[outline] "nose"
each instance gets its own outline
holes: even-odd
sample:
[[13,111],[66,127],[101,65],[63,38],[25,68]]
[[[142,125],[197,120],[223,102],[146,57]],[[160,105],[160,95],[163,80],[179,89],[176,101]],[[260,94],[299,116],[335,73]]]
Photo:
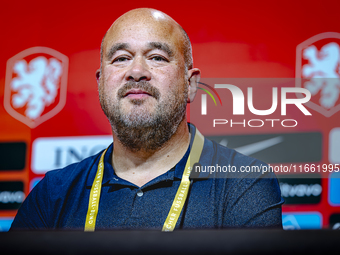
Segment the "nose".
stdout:
[[148,80],[147,81],[151,79],[151,74],[148,67],[146,62],[145,61],[142,57],[136,57],[132,62],[130,67],[126,74],[126,79],[129,80],[133,80],[137,82],[139,81],[146,80]]

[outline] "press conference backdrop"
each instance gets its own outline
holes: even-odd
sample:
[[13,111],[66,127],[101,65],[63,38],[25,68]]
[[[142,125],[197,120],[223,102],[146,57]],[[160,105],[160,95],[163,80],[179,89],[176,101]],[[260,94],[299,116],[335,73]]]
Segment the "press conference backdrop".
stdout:
[[[59,1],[55,2],[18,0],[14,2],[6,1],[0,9],[1,29],[0,84],[0,231],[7,231],[19,207],[32,188],[41,180],[46,172],[76,162],[96,153],[106,147],[112,142],[110,126],[99,105],[95,72],[100,66],[100,45],[102,37],[113,21],[128,10],[140,7],[152,7],[167,13],[183,26],[191,39],[194,57],[194,65],[202,70],[202,82],[210,86],[199,85],[211,93],[200,89],[194,102],[188,111],[189,118],[205,136],[219,143],[266,162],[277,168],[282,194],[286,202],[283,207],[283,224],[285,229],[307,229],[340,228],[340,174],[336,168],[340,162],[340,31],[338,19],[340,1],[287,1],[283,2],[263,1],[211,1],[198,4],[176,0],[169,3],[158,1],[132,1],[128,3],[113,1]],[[283,88],[306,88],[311,94],[310,101],[302,106],[312,115],[307,115],[295,104],[282,105],[284,98],[297,99],[302,96],[291,92],[285,94]],[[215,88],[215,84],[233,84],[241,90],[244,96],[244,114],[235,114],[230,90]],[[255,114],[248,105],[248,98],[253,98],[253,107],[258,110],[275,109],[269,114]],[[276,97],[277,107],[270,108]],[[250,96],[249,87],[254,88]]]

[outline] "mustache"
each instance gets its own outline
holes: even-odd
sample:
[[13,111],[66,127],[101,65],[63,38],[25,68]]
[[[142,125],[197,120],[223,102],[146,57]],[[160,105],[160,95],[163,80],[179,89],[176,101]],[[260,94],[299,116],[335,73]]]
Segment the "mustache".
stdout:
[[150,84],[148,81],[143,80],[139,82],[131,81],[129,81],[121,87],[118,91],[117,96],[119,99],[124,97],[129,90],[134,89],[139,89],[144,91],[152,96],[156,99],[159,100],[160,96],[160,93],[158,89]]

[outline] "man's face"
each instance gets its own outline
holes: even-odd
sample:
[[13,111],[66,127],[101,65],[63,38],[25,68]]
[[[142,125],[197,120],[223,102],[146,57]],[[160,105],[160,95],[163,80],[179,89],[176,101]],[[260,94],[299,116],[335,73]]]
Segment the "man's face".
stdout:
[[[173,134],[184,117],[186,105],[188,98],[186,71],[183,50],[183,35],[177,26],[166,21],[156,12],[157,17],[147,17],[135,19],[130,16],[115,23],[107,33],[103,46],[103,59],[101,76],[99,82],[99,91],[102,108],[109,119],[114,131],[121,142],[132,149],[138,150],[142,148],[153,151],[165,143]],[[150,140],[151,144],[147,144]]]

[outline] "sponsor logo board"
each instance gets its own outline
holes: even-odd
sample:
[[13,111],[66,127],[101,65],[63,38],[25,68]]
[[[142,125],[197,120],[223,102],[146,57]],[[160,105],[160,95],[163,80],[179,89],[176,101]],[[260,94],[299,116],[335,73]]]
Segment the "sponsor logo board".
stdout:
[[319,174],[305,174],[301,175],[286,175],[278,176],[281,191],[281,195],[285,200],[285,204],[316,204],[320,203],[322,194],[321,177]]
[[332,214],[329,218],[329,228],[334,229],[338,229],[339,231],[340,227],[340,213],[336,213]]
[[333,214],[330,216],[329,223],[329,227],[332,229],[340,230],[340,213],[336,213],[338,214]]
[[5,182],[1,181],[0,184],[0,210],[11,210],[18,209],[25,198],[25,194],[23,191],[24,186],[22,182],[16,181],[11,181]]
[[286,230],[291,230],[310,229],[321,229],[322,227],[322,215],[318,212],[303,212],[299,213],[295,212],[293,213],[283,213],[282,218],[283,229]]
[[7,217],[0,217],[0,232],[7,232],[10,228],[13,221],[13,218]]
[[329,155],[328,155],[330,164],[331,163],[334,164],[340,163],[340,128],[338,127],[331,129],[329,136]]
[[89,136],[67,137],[61,137],[39,138],[34,141],[32,147],[32,158],[31,167],[32,171],[36,174],[43,174],[51,170],[55,169],[62,168],[70,164],[78,162],[86,158],[95,154],[108,147],[112,142],[112,138],[111,134],[106,136]]
[[27,147],[26,143],[22,142],[2,142],[4,143],[0,143],[0,170],[22,170],[25,168],[26,162],[26,153]]
[[319,162],[322,158],[322,134],[318,132],[304,132],[302,133],[270,134],[246,135],[222,136],[208,136],[207,138],[230,148],[232,148],[241,153],[261,160],[267,163],[283,163],[306,162]]
[[331,173],[328,180],[329,182],[329,195],[328,199],[330,204],[334,206],[340,206],[340,174],[339,172],[337,173]]

